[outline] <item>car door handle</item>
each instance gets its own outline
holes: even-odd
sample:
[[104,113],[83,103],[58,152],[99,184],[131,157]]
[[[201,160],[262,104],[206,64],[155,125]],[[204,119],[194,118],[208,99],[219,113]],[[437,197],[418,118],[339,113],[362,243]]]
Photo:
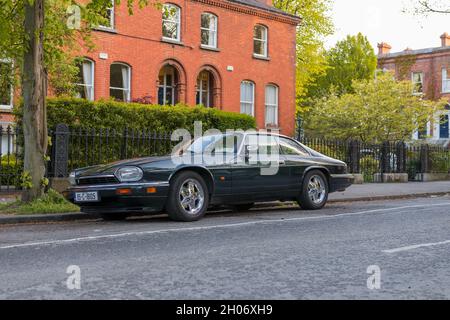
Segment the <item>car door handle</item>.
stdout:
[[278,164],[279,162],[279,165],[285,165],[285,161],[283,160],[279,160]]

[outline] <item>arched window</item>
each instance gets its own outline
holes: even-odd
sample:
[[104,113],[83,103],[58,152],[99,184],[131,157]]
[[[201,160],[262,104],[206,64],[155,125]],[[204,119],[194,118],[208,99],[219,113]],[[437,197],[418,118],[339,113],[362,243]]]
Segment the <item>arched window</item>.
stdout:
[[116,63],[111,64],[110,69],[110,97],[112,97],[116,100],[125,102],[130,100],[131,73],[131,70],[129,66],[125,64],[116,62]]
[[262,57],[267,57],[268,53],[267,46],[268,30],[265,26],[261,25],[256,25],[254,28],[254,55]]
[[181,10],[178,6],[171,4],[163,4],[162,21],[162,30],[163,38],[171,40],[180,41],[181,37]]
[[179,77],[177,70],[173,66],[167,65],[160,70],[159,76],[158,95],[158,105],[174,105],[178,103],[177,86]]
[[217,48],[217,17],[214,15],[210,13],[203,13],[201,16],[201,42],[202,46],[210,47],[213,48]]
[[241,113],[243,114],[247,114],[253,116],[254,116],[254,96],[255,86],[253,82],[249,81],[243,81],[241,84],[241,92],[240,99]]
[[213,107],[213,95],[214,81],[214,77],[211,72],[207,71],[208,70],[203,70],[199,75],[197,79],[197,83],[196,102],[197,105],[202,105],[206,107]]
[[76,86],[77,86],[77,90],[76,97],[86,99],[91,101],[94,100],[94,84],[95,66],[93,61],[88,59],[84,59],[77,64],[79,68],[77,81]]
[[266,85],[265,96],[265,125],[267,126],[274,127],[278,127],[278,87],[274,85],[268,85],[267,87]]

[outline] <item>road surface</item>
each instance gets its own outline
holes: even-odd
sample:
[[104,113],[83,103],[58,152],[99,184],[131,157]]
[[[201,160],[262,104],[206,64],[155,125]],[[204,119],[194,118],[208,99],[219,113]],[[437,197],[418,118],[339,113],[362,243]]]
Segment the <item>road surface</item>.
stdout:
[[290,208],[233,213],[223,212],[210,214],[202,221],[189,224],[170,222],[167,217],[138,218],[120,222],[90,221],[86,222],[6,226],[0,226],[0,299],[280,299],[450,299],[450,196],[434,198],[331,204],[320,212],[308,212]]

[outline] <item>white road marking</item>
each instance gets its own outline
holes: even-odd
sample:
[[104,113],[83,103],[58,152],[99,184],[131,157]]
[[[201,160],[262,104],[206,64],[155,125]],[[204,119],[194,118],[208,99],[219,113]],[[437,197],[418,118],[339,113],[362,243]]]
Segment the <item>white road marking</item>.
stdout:
[[450,244],[450,240],[445,241],[432,243],[428,243],[413,245],[396,248],[395,249],[383,250],[382,252],[390,254],[396,253],[400,252],[413,250],[426,247],[430,247],[443,245]]
[[307,217],[280,219],[271,219],[251,221],[238,223],[217,225],[198,227],[172,228],[159,230],[141,231],[133,231],[121,233],[94,236],[90,236],[67,239],[30,242],[5,246],[1,246],[0,249],[7,249],[27,247],[38,246],[53,245],[66,244],[78,242],[117,238],[131,236],[137,236],[175,232],[199,231],[223,228],[231,228],[252,225],[278,223],[296,221],[301,221],[327,219],[332,219],[351,216],[370,214],[370,213],[385,212],[407,209],[422,208],[445,206],[449,206],[450,202],[443,202],[445,203],[407,206],[388,208],[377,209],[333,215],[326,215]]

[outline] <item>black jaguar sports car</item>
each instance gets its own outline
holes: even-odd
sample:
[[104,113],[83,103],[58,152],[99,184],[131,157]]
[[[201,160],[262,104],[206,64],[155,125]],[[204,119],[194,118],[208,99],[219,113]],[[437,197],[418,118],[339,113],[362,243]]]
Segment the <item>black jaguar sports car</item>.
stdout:
[[65,192],[66,198],[80,206],[82,211],[99,213],[106,220],[125,219],[130,213],[145,213],[166,211],[171,219],[178,221],[195,221],[201,219],[211,206],[228,205],[241,210],[249,210],[256,202],[281,201],[297,201],[302,209],[313,210],[321,209],[327,202],[329,193],[344,190],[352,184],[353,176],[347,173],[347,167],[345,163],[321,154],[286,136],[257,132],[207,135],[180,144],[172,154],[164,157],[151,157],[120,161],[115,163],[84,168],[76,170],[70,174],[71,187]]

